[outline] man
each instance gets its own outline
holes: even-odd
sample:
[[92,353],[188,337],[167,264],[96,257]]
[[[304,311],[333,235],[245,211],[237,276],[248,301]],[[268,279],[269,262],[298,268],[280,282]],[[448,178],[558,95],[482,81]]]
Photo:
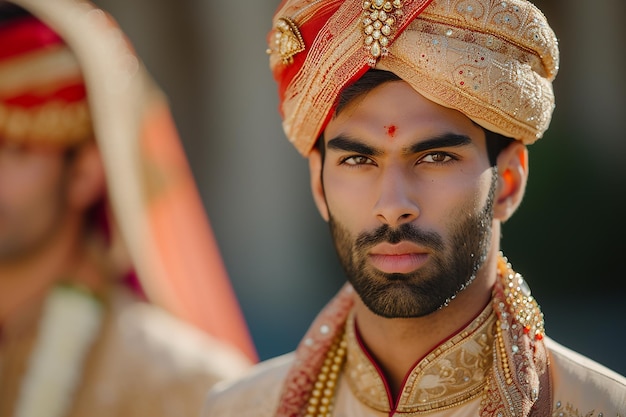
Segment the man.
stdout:
[[13,3],[0,2],[0,416],[35,416],[174,416],[198,414],[208,389],[218,381],[241,375],[255,359],[247,330],[225,274],[165,102],[113,20],[88,2],[69,0],[39,1],[17,0]]
[[527,146],[541,137],[548,126],[554,106],[552,83],[558,68],[557,40],[542,13],[528,1],[377,0],[337,1],[286,0],[278,7],[270,37],[270,65],[279,87],[280,109],[287,137],[309,161],[312,195],[323,218],[328,221],[335,246],[349,282],[319,315],[295,352],[262,364],[241,382],[216,386],[205,407],[206,416],[613,416],[626,414],[626,379],[554,342],[545,335],[543,316],[524,280],[498,249],[501,224],[515,212],[524,194],[528,172]]

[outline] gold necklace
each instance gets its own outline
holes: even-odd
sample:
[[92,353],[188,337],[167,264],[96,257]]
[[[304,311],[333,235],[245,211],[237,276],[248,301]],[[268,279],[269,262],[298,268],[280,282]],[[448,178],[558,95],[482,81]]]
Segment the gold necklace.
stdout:
[[347,343],[345,337],[345,329],[338,333],[326,355],[324,362],[317,377],[312,391],[307,404],[305,417],[331,417],[334,403],[334,396],[338,378],[346,356],[347,348]]

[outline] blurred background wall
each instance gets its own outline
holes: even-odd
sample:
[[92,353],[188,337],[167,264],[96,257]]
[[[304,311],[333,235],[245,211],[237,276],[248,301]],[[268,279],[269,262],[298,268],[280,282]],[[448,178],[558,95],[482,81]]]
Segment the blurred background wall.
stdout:
[[[173,112],[227,268],[262,360],[294,349],[318,310],[328,301],[344,281],[326,227],[316,211],[310,195],[306,162],[285,139],[278,116],[276,90],[269,70],[265,38],[279,0],[185,0],[156,2],[152,0],[95,0],[96,4],[110,12],[128,35],[153,76],[169,96]],[[520,210],[503,228],[503,250],[515,267],[528,280],[544,312],[549,336],[626,375],[626,275],[624,271],[626,228],[626,128],[625,26],[626,4],[623,0],[544,0],[534,2],[545,12],[561,43],[561,69],[555,83],[557,106],[551,127],[543,139],[530,148],[530,176],[528,192]]]

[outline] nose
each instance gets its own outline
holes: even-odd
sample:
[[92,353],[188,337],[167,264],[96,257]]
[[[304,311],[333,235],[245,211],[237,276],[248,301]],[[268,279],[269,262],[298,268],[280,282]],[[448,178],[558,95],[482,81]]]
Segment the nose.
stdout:
[[389,169],[381,174],[379,185],[379,196],[374,208],[374,213],[378,220],[391,227],[396,227],[413,221],[418,218],[420,214],[420,210],[415,198],[415,184],[411,181],[410,174],[404,172],[400,169]]

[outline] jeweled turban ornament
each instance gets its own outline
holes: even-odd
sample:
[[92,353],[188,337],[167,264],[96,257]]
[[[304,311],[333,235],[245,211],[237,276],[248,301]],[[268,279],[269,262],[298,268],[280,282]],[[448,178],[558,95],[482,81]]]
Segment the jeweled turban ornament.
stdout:
[[[280,55],[281,55],[283,64],[289,64],[293,63],[293,56],[300,52],[304,51],[305,48],[303,39],[296,25],[288,18],[280,18],[276,24],[275,45]],[[271,49],[267,51],[271,53]]]
[[559,53],[557,39],[540,10],[526,0],[284,0],[275,14],[274,26],[269,36],[270,67],[277,82],[284,132],[299,152],[306,157],[333,114],[336,101],[342,90],[373,67],[395,73],[425,97],[443,106],[459,110],[482,127],[529,144],[540,138],[549,125],[554,107],[552,82],[558,70]]
[[374,1],[365,0],[363,4],[364,13],[363,22],[365,38],[364,42],[371,55],[369,62],[373,67],[379,57],[387,55],[387,48],[390,43],[390,36],[395,25],[397,17],[401,17],[403,2],[399,0],[388,1],[384,0],[372,0]]

